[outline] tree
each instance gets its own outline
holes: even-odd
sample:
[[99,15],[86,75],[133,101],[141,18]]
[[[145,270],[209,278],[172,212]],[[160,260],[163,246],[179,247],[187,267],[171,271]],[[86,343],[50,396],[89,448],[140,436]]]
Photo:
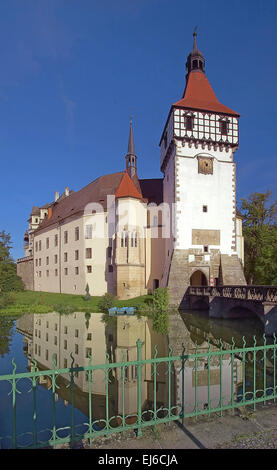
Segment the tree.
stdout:
[[10,252],[12,245],[11,240],[11,236],[3,230],[0,233],[0,292],[16,291],[25,289],[23,283],[20,277],[16,273],[16,265],[11,257]]
[[277,201],[270,202],[272,192],[268,191],[265,193],[254,193],[249,196],[248,200],[243,197],[240,209],[243,217],[243,232],[245,244],[245,274],[248,284],[272,285],[277,284]]

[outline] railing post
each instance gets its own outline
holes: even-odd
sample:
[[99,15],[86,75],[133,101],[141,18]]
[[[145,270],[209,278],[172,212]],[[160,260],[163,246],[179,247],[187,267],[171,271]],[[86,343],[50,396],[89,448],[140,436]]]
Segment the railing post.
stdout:
[[141,425],[142,421],[142,412],[141,405],[142,407],[141,399],[141,395],[142,375],[141,354],[141,348],[142,342],[139,338],[136,343],[137,345],[137,352],[138,370],[137,391],[137,417],[138,415],[137,421],[138,427],[137,436],[142,436],[142,429]]

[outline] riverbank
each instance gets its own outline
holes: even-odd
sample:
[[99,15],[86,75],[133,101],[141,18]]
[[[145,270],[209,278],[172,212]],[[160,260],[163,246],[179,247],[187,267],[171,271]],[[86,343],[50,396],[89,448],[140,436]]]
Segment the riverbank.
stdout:
[[[65,311],[68,307],[75,311],[81,312],[92,313],[96,312],[101,313],[98,304],[101,298],[100,296],[93,296],[88,300],[84,300],[84,296],[80,295],[54,293],[31,291],[23,291],[21,292],[13,292],[10,294],[11,298],[11,303],[0,309],[0,315],[5,315],[20,316],[26,313],[49,313],[55,310],[55,306],[63,307]],[[119,307],[128,306],[140,307],[146,300],[151,298],[153,296],[145,295],[136,298],[125,300],[115,300],[115,306]]]
[[[277,449],[277,404],[268,404],[257,407],[256,411],[250,411],[243,408],[236,410],[234,416],[231,412],[221,417],[214,414],[209,417],[200,417],[196,420],[191,418],[185,420],[183,428],[175,422],[167,424],[158,425],[156,429],[152,428],[146,428],[141,437],[136,437],[134,431],[129,431],[112,435],[106,438],[102,437],[96,438],[90,446],[87,440],[74,444],[71,448],[80,449],[135,449],[139,450],[152,449],[195,449]],[[61,445],[56,448],[63,449],[68,449],[70,445]]]

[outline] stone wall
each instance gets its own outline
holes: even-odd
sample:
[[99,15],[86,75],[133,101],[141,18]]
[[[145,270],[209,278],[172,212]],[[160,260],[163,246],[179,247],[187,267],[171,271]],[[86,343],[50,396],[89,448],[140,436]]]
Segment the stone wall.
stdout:
[[25,289],[28,290],[34,290],[34,269],[33,258],[34,257],[31,256],[17,260],[17,274],[22,280],[24,284]]

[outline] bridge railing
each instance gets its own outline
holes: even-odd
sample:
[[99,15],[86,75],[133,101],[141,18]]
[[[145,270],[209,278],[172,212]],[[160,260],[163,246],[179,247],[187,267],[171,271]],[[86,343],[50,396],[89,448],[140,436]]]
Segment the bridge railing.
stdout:
[[237,299],[256,301],[268,302],[277,303],[277,286],[254,286],[189,286],[186,293],[189,295],[204,296],[219,297]]

